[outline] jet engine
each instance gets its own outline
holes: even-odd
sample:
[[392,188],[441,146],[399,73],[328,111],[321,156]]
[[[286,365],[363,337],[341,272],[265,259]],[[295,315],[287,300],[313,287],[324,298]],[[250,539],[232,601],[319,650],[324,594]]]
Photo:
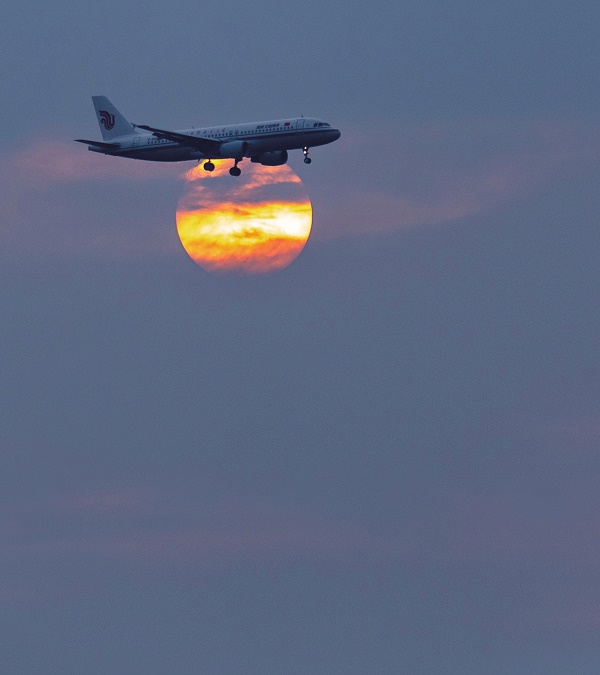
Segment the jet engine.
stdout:
[[238,161],[242,160],[246,153],[247,145],[246,141],[229,141],[223,143],[220,147],[219,152],[220,158],[230,158]]
[[258,163],[267,166],[279,166],[287,163],[288,159],[288,153],[285,149],[281,151],[276,151],[266,152],[260,155],[251,157],[251,162]]

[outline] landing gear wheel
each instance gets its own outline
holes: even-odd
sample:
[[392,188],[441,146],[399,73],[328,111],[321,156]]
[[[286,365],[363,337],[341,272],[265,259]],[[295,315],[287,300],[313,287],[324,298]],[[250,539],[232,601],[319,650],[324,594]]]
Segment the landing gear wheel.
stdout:
[[239,167],[235,166],[231,168],[230,168],[229,172],[231,176],[233,176],[237,177],[241,175],[241,170]]
[[209,159],[203,166],[204,170],[210,172],[214,171],[215,165]]
[[307,155],[304,159],[304,163],[306,164],[310,164],[312,161],[313,160],[309,157]]

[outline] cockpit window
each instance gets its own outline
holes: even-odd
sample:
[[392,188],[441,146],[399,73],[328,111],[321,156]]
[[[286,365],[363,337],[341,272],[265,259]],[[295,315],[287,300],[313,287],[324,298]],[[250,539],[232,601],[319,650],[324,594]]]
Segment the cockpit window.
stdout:
[[331,126],[327,123],[323,122],[318,122],[313,125],[315,127],[327,127]]

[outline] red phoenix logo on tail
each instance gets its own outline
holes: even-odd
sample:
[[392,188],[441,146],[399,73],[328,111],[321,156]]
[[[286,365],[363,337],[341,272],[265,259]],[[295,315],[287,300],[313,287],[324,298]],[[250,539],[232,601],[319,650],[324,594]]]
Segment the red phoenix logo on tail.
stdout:
[[103,110],[99,111],[100,120],[100,124],[102,124],[106,130],[111,130],[115,125],[115,116],[107,111]]

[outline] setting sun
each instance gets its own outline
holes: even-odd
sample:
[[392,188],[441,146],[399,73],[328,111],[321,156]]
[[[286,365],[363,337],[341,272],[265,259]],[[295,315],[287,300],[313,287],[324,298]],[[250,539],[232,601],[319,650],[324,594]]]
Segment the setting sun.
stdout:
[[242,177],[232,178],[228,173],[230,162],[216,162],[215,172],[208,173],[199,165],[185,174],[186,189],[178,204],[177,213],[177,228],[182,245],[193,260],[208,271],[262,274],[287,267],[299,255],[310,235],[312,220],[312,207],[300,179],[287,165],[270,167],[244,162]]

